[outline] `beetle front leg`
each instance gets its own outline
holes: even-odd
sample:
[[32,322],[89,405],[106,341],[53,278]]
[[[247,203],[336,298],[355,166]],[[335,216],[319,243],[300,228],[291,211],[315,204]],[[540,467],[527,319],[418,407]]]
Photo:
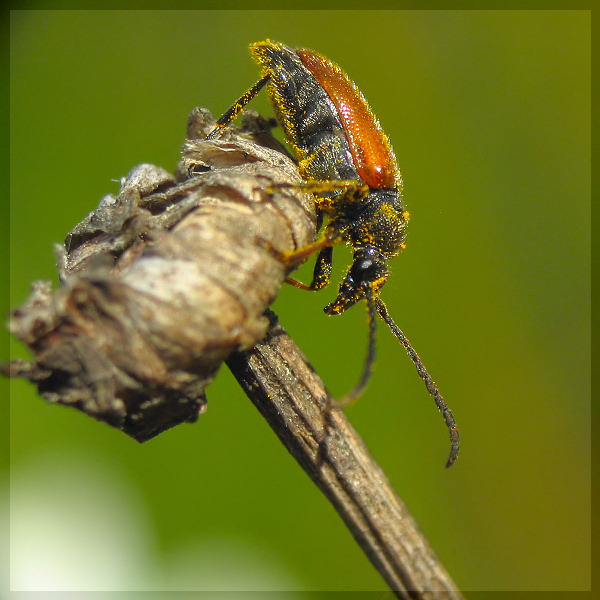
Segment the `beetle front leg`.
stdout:
[[333,247],[331,246],[326,246],[320,251],[316,261],[313,273],[313,278],[310,285],[304,284],[292,278],[286,278],[286,282],[300,289],[311,291],[316,291],[322,289],[328,285],[330,281],[330,276],[332,267]]

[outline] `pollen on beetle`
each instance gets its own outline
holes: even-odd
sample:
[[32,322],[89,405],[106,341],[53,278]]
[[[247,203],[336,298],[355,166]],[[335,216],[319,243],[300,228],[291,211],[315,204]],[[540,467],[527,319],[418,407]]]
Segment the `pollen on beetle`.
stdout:
[[410,219],[410,215],[409,211],[403,211],[402,215],[404,219],[408,221]]

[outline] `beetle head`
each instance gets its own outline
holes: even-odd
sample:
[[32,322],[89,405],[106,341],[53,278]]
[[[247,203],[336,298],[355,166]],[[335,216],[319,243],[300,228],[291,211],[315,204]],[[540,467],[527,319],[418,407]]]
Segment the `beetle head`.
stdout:
[[385,283],[389,274],[387,266],[387,260],[374,246],[367,246],[356,250],[353,262],[339,288],[337,298],[324,309],[325,313],[329,315],[340,314],[365,297],[365,288],[369,289],[375,294],[380,287]]

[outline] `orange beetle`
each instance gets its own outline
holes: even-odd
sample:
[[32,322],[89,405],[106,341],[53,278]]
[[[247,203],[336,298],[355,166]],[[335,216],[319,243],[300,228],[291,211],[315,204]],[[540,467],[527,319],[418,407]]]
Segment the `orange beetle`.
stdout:
[[320,220],[326,215],[329,219],[316,242],[283,258],[292,266],[318,250],[312,282],[308,286],[290,278],[286,281],[302,289],[319,290],[329,283],[334,245],[347,242],[353,249],[353,262],[340,285],[337,296],[324,310],[329,315],[340,314],[360,300],[365,299],[369,316],[369,340],[367,356],[360,381],[342,402],[346,403],[358,397],[365,387],[370,376],[375,354],[376,312],[381,317],[407,351],[443,416],[450,433],[451,451],[446,466],[451,466],[458,456],[459,436],[453,416],[416,352],[392,319],[379,295],[379,290],[389,276],[387,262],[405,248],[405,232],[409,217],[402,200],[402,178],[390,143],[360,90],[338,66],[319,54],[307,49],[295,49],[268,40],[250,45],[250,51],[262,70],[261,79],[236,102],[218,121],[208,138],[215,139],[258,92],[266,85],[278,122],[297,157],[299,169],[305,181],[303,188],[314,193]]

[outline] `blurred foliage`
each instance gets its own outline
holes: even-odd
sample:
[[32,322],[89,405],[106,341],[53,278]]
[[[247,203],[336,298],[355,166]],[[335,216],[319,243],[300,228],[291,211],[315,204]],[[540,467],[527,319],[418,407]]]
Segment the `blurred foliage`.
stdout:
[[[400,346],[380,326],[377,367],[369,390],[348,414],[459,585],[466,590],[584,590],[590,586],[589,226],[590,222],[590,12],[576,11],[27,11],[11,13],[10,212],[11,307],[20,305],[34,279],[56,279],[52,248],[135,165],[145,161],[174,168],[190,108],[200,104],[218,115],[257,79],[258,73],[247,52],[247,43],[267,38],[317,50],[340,64],[359,85],[391,138],[404,175],[406,203],[412,215],[407,251],[393,263],[393,274],[382,293],[391,313],[422,357],[456,415],[463,441],[461,457],[450,471],[443,470],[449,442],[443,422]],[[116,589],[223,589],[386,590],[385,586],[331,508],[280,445],[224,368],[209,392],[209,410],[196,424],[179,427],[142,446],[74,411],[44,404],[27,383],[11,383],[10,445],[13,486],[12,585],[18,588],[101,589],[107,580]],[[364,310],[358,307],[339,318],[326,317],[321,310],[335,293],[335,285],[316,295],[285,287],[274,309],[334,393],[340,396],[354,384],[364,357],[367,336]],[[118,547],[122,578],[111,579],[112,565],[100,559]],[[259,97],[251,107],[271,115],[266,97]],[[350,255],[335,251],[338,277]],[[94,566],[86,580],[75,558]],[[13,356],[25,356],[24,349],[13,344]]]

